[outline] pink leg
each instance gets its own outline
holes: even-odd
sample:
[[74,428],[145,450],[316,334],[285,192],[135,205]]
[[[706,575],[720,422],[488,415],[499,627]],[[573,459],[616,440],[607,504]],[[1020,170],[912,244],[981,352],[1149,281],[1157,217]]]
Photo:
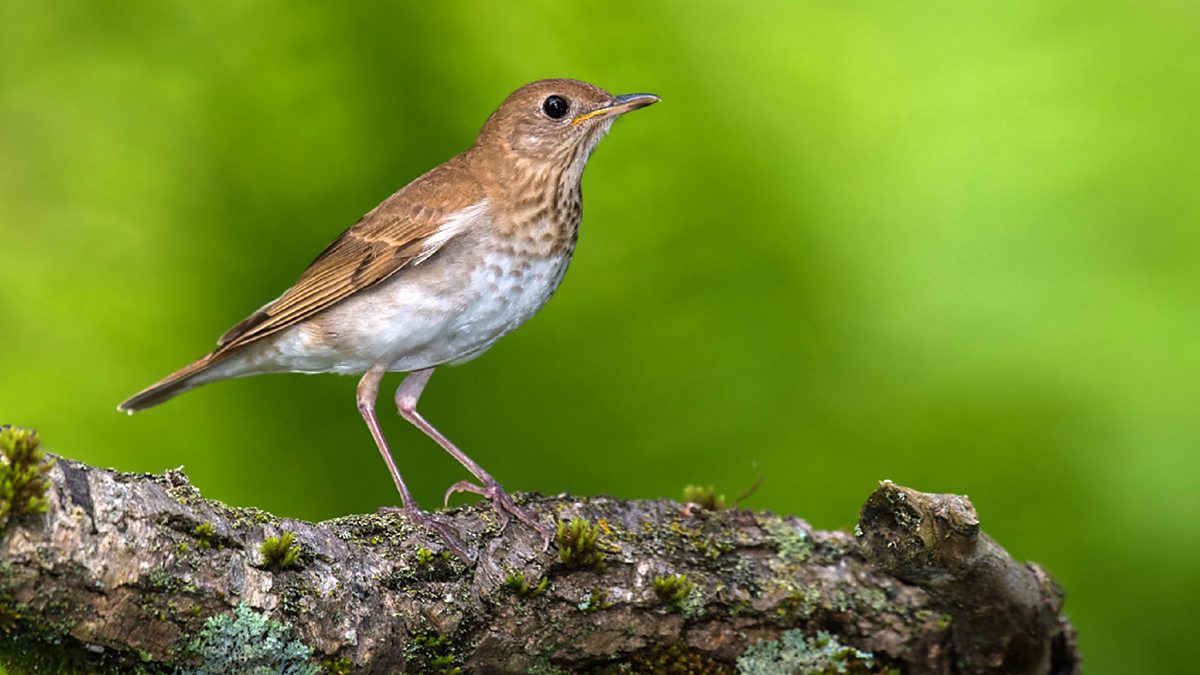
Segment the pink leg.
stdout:
[[381,380],[386,371],[385,366],[377,365],[366,372],[357,386],[357,405],[384,460],[400,494],[402,505],[405,510],[418,511],[419,507],[413,498],[395,464],[386,441],[381,431],[375,411],[375,405]]
[[550,531],[530,514],[516,505],[502,488],[498,481],[458,448],[418,413],[416,409],[420,396],[435,369],[429,368],[410,373],[397,390],[395,398],[399,414],[435,441],[470,472],[481,484],[476,485],[467,481],[461,481],[451,486],[446,492],[445,501],[456,492],[469,491],[483,496],[491,501],[501,519],[501,530],[507,526],[511,514],[543,536],[544,549],[549,547]]
[[366,372],[360,381],[357,390],[357,405],[386,464],[401,497],[402,507],[398,509],[385,508],[384,511],[398,511],[414,522],[429,526],[440,533],[450,549],[464,561],[471,562],[470,557],[452,530],[420,510],[418,504],[412,496],[395,464],[386,441],[381,431],[375,411],[375,406],[379,385],[386,370],[384,365],[376,365]]

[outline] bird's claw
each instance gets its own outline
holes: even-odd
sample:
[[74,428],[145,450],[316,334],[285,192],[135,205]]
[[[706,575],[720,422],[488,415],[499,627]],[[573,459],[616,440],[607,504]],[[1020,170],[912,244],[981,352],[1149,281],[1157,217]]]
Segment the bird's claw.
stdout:
[[543,540],[543,551],[548,550],[551,538],[550,530],[542,524],[531,514],[514,503],[511,498],[498,483],[487,483],[482,486],[463,480],[450,486],[447,490],[444,497],[444,504],[448,506],[449,499],[453,494],[461,492],[470,492],[481,496],[489,500],[500,518],[500,532],[503,533],[511,520],[510,514],[526,525],[540,534]]
[[431,515],[421,510],[414,503],[401,507],[381,507],[376,510],[380,513],[384,513],[400,515],[406,518],[415,525],[422,526],[435,531],[441,536],[448,549],[465,563],[470,564],[474,562],[454,530]]
[[448,508],[448,504],[450,497],[454,494],[461,492],[469,492],[490,498],[486,489],[467,480],[461,480],[450,486],[446,491],[444,495],[444,507]]

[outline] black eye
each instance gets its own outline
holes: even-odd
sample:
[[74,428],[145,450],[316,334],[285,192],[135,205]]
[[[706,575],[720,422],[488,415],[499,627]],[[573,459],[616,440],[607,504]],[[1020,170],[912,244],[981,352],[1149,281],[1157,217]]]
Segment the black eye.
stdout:
[[559,119],[565,116],[568,112],[569,104],[564,98],[553,94],[544,100],[542,107],[543,112],[549,117],[553,119]]

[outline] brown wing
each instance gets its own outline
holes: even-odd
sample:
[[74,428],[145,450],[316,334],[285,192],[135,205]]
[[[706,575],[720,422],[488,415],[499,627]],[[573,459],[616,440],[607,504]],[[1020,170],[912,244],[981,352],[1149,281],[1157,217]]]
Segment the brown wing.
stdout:
[[235,326],[220,338],[217,350],[175,372],[120,404],[119,410],[131,413],[157,405],[197,385],[194,378],[223,360],[240,347],[294,325],[320,312],[356,292],[374,285],[436,253],[439,248],[476,222],[486,211],[485,193],[465,167],[464,155],[460,155],[416,180],[386,200],[329,245],[305,271],[295,285],[278,298]]
[[278,298],[229,330],[218,340],[219,352],[226,352],[295,325],[355,293],[383,281],[404,268],[431,255],[457,233],[446,229],[454,226],[453,217],[464,209],[483,202],[483,193],[452,160],[391,196],[330,244],[303,273],[295,285]]

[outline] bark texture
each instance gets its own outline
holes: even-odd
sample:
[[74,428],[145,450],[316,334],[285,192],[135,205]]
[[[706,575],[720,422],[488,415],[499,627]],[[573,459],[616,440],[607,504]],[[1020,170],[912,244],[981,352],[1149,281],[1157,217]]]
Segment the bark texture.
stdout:
[[856,534],[816,531],[801,519],[739,509],[713,511],[674,502],[521,495],[517,499],[546,522],[582,519],[545,552],[535,532],[515,522],[502,532],[486,503],[435,514],[475,556],[469,563],[449,554],[439,534],[392,514],[354,515],[314,524],[204,500],[180,470],[153,475],[119,473],[60,458],[49,473],[49,511],[10,523],[0,542],[0,659],[17,672],[73,668],[87,672],[395,673],[582,672],[774,673],[803,672],[996,673],[1079,673],[1073,630],[1061,612],[1063,592],[1036,564],[1017,562],[979,530],[979,520],[966,497],[921,493],[885,482],[867,499]]

